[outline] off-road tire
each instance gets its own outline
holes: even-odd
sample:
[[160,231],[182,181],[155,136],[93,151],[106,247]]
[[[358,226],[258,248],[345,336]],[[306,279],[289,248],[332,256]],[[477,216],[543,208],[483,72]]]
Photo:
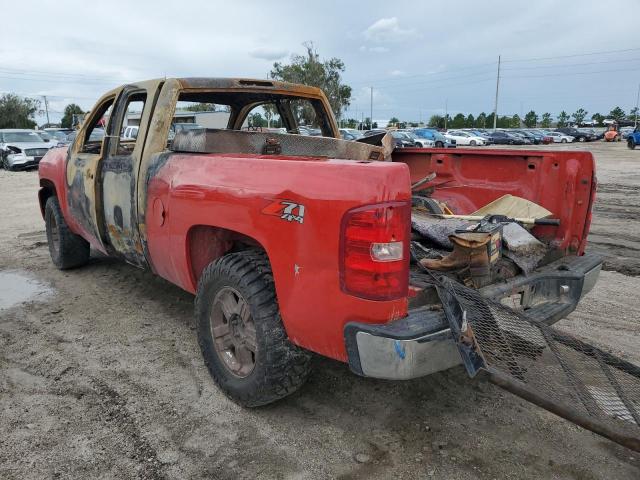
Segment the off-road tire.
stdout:
[[636,148],[636,144],[634,139],[633,138],[629,138],[627,142],[627,144],[628,148],[632,150]]
[[72,232],[69,228],[62,213],[57,197],[52,196],[48,198],[45,207],[45,216],[46,234],[50,253],[52,261],[57,268],[62,270],[82,266],[88,262],[90,255],[90,245],[86,240]]
[[[280,316],[271,267],[266,254],[257,250],[249,250],[226,255],[208,265],[199,280],[195,302],[195,317],[198,339],[205,363],[213,379],[221,390],[235,402],[245,407],[255,407],[265,405],[283,398],[297,391],[305,382],[311,370],[312,354],[289,341]],[[211,317],[214,300],[221,289],[230,287],[239,293],[248,306],[255,327],[256,347],[254,368],[247,376],[239,377],[231,371],[217,353],[211,329]]]

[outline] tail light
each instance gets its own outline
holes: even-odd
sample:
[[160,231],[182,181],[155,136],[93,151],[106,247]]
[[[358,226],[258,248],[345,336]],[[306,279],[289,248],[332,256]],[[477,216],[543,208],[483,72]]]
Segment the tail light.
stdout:
[[408,202],[389,202],[389,203],[370,205],[348,211],[343,218],[341,231],[340,266],[341,289],[348,294],[371,300],[391,300],[408,296],[410,220],[410,206]]

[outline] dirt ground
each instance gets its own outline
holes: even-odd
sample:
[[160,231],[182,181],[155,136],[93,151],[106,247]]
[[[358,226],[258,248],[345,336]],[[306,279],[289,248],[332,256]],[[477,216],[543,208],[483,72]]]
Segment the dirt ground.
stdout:
[[[516,398],[487,383],[469,381],[462,367],[414,381],[392,382],[358,378],[344,364],[320,359],[308,384],[297,394],[274,405],[250,411],[236,406],[215,388],[203,364],[194,332],[192,315],[193,297],[165,281],[114,260],[95,256],[87,267],[62,273],[51,265],[36,197],[38,174],[0,172],[0,471],[0,479],[80,478],[124,479],[131,478],[308,479],[423,478],[458,479],[636,479],[640,477],[640,456]],[[640,283],[640,151],[628,151],[623,144],[596,143],[562,148],[587,148],[595,153],[600,184],[589,248],[607,254],[607,269],[594,289],[562,326],[640,364],[640,305],[637,300]]]

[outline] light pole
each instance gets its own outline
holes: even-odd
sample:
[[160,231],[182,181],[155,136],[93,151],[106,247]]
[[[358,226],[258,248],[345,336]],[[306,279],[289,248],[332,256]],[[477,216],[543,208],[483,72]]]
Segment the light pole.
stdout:
[[498,61],[497,76],[496,87],[495,100],[494,107],[494,111],[493,128],[495,132],[497,125],[497,115],[498,101],[499,89],[500,73],[501,57],[499,54]]
[[373,87],[370,87],[370,129],[373,129]]
[[638,109],[640,102],[640,83],[638,86],[638,90],[636,102],[635,116],[634,125],[634,129],[637,128],[638,124]]

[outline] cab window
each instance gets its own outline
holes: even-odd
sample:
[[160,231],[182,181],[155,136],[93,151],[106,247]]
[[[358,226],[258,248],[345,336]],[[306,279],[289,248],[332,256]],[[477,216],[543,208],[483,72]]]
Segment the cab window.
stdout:
[[124,132],[124,135],[119,136],[117,140],[116,155],[128,155],[132,153],[138,142],[137,128],[133,126],[128,125],[130,119],[141,118],[147,97],[146,92],[137,92],[129,95],[126,102],[124,113],[120,119],[120,124],[112,131],[119,132]]
[[105,135],[105,130],[109,120],[115,98],[110,98],[101,105],[89,121],[90,122],[85,132],[79,151],[83,153],[100,154],[102,147],[103,139]]

